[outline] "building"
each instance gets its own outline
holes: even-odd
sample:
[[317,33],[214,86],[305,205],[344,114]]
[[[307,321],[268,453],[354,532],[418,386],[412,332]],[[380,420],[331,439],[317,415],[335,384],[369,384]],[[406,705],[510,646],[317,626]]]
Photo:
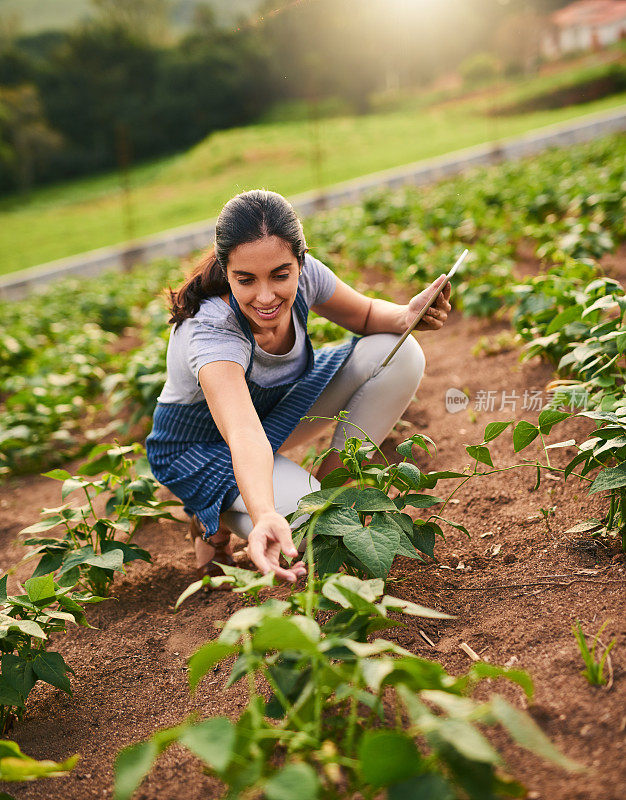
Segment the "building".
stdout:
[[542,54],[549,58],[556,58],[565,53],[602,48],[626,38],[626,0],[577,0],[577,1],[557,11],[550,16],[549,30],[544,36],[542,42]]

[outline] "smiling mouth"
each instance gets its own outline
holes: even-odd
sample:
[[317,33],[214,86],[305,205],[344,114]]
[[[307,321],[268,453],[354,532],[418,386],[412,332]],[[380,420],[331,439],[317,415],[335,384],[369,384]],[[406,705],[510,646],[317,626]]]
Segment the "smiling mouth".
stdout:
[[282,305],[282,301],[277,305],[268,309],[260,309],[254,306],[254,309],[261,318],[270,319],[276,316]]

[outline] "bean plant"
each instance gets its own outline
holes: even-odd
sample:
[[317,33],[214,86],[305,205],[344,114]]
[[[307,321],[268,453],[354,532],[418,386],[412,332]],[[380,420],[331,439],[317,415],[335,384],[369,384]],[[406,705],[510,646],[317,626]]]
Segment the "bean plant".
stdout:
[[626,363],[623,356],[626,346],[626,298],[622,287],[616,280],[603,277],[593,277],[594,270],[588,263],[570,261],[565,266],[553,268],[513,288],[520,300],[512,321],[523,339],[527,341],[523,359],[539,355],[552,362],[561,376],[572,379],[565,383],[584,398],[588,407],[598,407],[608,411],[613,410],[623,399]]
[[[499,723],[516,742],[570,770],[577,766],[560,754],[529,716],[498,695],[485,702],[472,699],[473,690],[482,680],[504,677],[520,685],[530,700],[533,685],[527,673],[477,662],[461,677],[450,676],[439,664],[419,657],[391,641],[379,637],[369,642],[369,635],[404,624],[393,614],[444,619],[449,615],[385,594],[381,578],[362,580],[349,574],[334,574],[315,580],[310,560],[308,587],[282,600],[271,598],[255,606],[242,608],[226,621],[217,639],[204,645],[189,658],[189,681],[192,692],[215,666],[235,657],[226,686],[244,681],[248,690],[248,705],[235,721],[220,716],[203,720],[187,719],[174,728],[158,731],[149,739],[122,750],[116,760],[115,800],[130,800],[159,754],[177,741],[201,759],[207,772],[226,784],[228,798],[263,797],[272,800],[295,797],[305,800],[380,796],[396,799],[412,797],[451,798],[461,795],[482,800],[523,794],[523,787],[504,771],[501,756],[480,730]],[[245,592],[251,579],[229,569],[227,578]],[[311,552],[314,540],[309,526],[307,548]]]
[[[414,447],[420,448],[429,454],[437,449],[432,439],[425,435],[415,434],[396,448],[403,459],[399,464],[391,463],[362,429],[349,423],[351,428],[358,428],[362,438],[347,435],[342,449],[331,448],[320,455],[319,461],[333,451],[339,454],[343,464],[321,480],[321,489],[302,498],[296,511],[289,516],[292,522],[306,515],[315,515],[315,534],[313,555],[318,573],[323,575],[335,572],[343,565],[349,573],[363,577],[386,578],[396,554],[423,561],[425,556],[433,558],[436,536],[443,536],[441,522],[468,533],[463,525],[443,518],[432,510],[445,500],[423,491],[434,489],[440,480],[463,477],[463,473],[446,471],[424,473],[416,465]],[[313,518],[309,517],[294,533],[294,543],[298,546],[305,536]],[[425,517],[414,520],[405,510],[410,507],[422,511]],[[335,418],[322,418],[345,422],[345,415],[343,411]]]
[[[42,511],[42,520],[22,530],[23,545],[35,547],[26,558],[41,557],[32,576],[55,572],[62,586],[79,586],[106,597],[116,572],[124,572],[124,565],[135,560],[151,561],[151,557],[148,551],[137,546],[132,540],[139,526],[146,518],[174,519],[166,509],[179,503],[175,501],[157,501],[155,494],[159,484],[151,474],[145,458],[135,459],[131,457],[143,453],[143,447],[138,444],[125,446],[102,444],[93,448],[88,459],[78,470],[78,474],[73,476],[65,470],[56,469],[46,473],[47,477],[62,482],[61,499],[65,500],[71,493],[80,492],[87,502],[79,507],[68,502],[56,508],[47,508]],[[102,493],[108,494],[104,517],[99,516],[94,509],[93,498]],[[34,536],[60,527],[64,532],[62,538]]]
[[13,723],[23,717],[28,696],[36,682],[40,680],[71,694],[71,689],[68,674],[73,672],[60,653],[46,650],[50,634],[66,631],[67,622],[89,627],[83,608],[83,604],[99,602],[102,598],[86,593],[78,593],[55,582],[52,573],[29,578],[24,584],[25,594],[7,596],[7,575],[0,579],[0,678],[0,734],[6,733]]

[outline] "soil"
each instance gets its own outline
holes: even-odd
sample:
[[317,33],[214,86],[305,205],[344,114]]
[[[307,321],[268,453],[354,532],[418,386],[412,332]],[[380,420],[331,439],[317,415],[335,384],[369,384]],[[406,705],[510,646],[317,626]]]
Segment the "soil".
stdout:
[[[556,471],[545,476],[535,491],[535,469],[523,467],[467,482],[446,509],[447,516],[469,528],[471,538],[448,526],[435,551],[440,562],[425,564],[398,557],[390,574],[387,592],[456,615],[449,621],[414,620],[386,634],[418,655],[440,661],[453,675],[465,672],[472,662],[460,645],[466,643],[484,660],[527,670],[535,682],[535,698],[529,705],[518,688],[503,681],[482,685],[482,697],[497,691],[528,711],[562,751],[586,767],[583,773],[566,773],[511,743],[502,730],[492,734],[512,774],[524,783],[533,800],[622,800],[626,794],[626,564],[617,547],[567,532],[577,522],[602,513],[602,498],[592,495],[574,477],[565,482]],[[62,797],[69,800],[112,797],[113,761],[119,749],[191,714],[237,716],[247,702],[243,685],[224,688],[226,669],[215,671],[189,696],[185,659],[217,632],[217,626],[246,601],[227,592],[191,597],[176,614],[173,603],[194,577],[194,559],[185,521],[145,524],[135,540],[153,554],[152,564],[135,562],[115,582],[111,600],[89,609],[88,618],[95,629],[75,628],[52,642],[75,671],[72,697],[46,685],[37,685],[29,698],[27,716],[10,734],[29,756],[59,760],[79,752],[82,758],[70,776],[6,787],[17,800]],[[508,329],[507,322],[463,318],[453,311],[442,330],[418,335],[427,357],[427,371],[416,397],[384,445],[386,456],[396,458],[395,446],[414,432],[429,434],[438,445],[434,459],[418,450],[422,469],[461,469],[470,462],[463,445],[481,443],[487,421],[538,418],[538,408],[524,408],[524,391],[537,391],[546,403],[545,386],[552,376],[551,368],[537,359],[521,364],[514,350],[489,356],[471,354],[477,339]],[[60,503],[60,484],[34,475],[10,480],[1,489],[0,561],[3,571],[19,561],[24,550],[15,540],[19,530],[37,520],[40,508]],[[191,800],[221,797],[221,784],[202,773],[200,761],[178,746],[163,755],[136,795],[143,800]],[[609,686],[594,688],[581,675],[583,664],[570,628],[577,619],[591,635],[608,619],[602,642],[614,639]],[[489,445],[496,466],[509,466],[539,453],[532,447],[515,456],[509,431]],[[565,425],[552,440],[581,439],[595,426],[591,420],[579,419]],[[445,396],[450,386],[470,392],[469,406],[455,414],[446,411]],[[14,593],[31,571],[30,563],[12,570],[8,588]],[[611,258],[610,271],[617,276],[626,274],[626,259],[622,253]],[[565,466],[574,449],[551,450],[553,466]],[[526,274],[536,267],[527,253],[520,253],[520,270]],[[479,396],[494,400],[493,411],[476,407]],[[306,448],[291,454],[301,459]]]

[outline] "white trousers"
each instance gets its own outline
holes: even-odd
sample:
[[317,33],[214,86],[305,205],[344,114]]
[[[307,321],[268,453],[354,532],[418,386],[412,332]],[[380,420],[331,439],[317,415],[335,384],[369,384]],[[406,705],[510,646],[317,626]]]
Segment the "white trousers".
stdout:
[[[309,411],[309,415],[333,416],[343,409],[348,412],[347,422],[337,423],[330,446],[342,449],[346,436],[363,436],[348,421],[360,426],[376,444],[382,443],[411,401],[421,381],[425,367],[425,357],[421,347],[413,337],[408,337],[386,367],[379,369],[381,363],[398,341],[398,335],[384,333],[366,336],[359,340],[350,356],[333,378]],[[301,497],[320,488],[318,480],[306,470],[280,453],[274,458],[273,481],[275,508],[283,517],[295,510]],[[220,522],[241,538],[246,539],[254,527],[240,494],[230,508],[221,515]],[[334,423],[322,420],[300,422],[280,449],[282,451],[307,442]]]

